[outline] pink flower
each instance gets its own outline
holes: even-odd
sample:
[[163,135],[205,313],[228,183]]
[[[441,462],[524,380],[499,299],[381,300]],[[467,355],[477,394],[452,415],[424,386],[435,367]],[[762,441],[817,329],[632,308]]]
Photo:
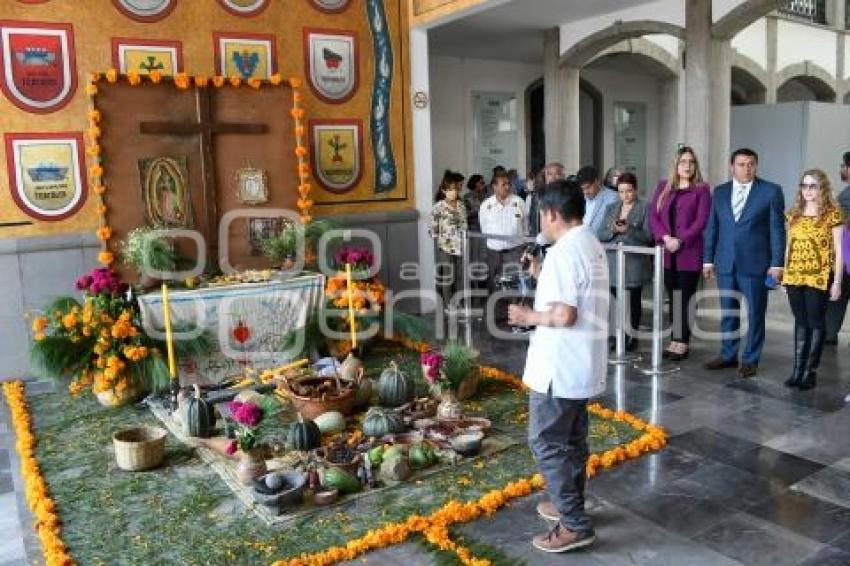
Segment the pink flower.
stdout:
[[234,401],[227,404],[227,407],[234,421],[245,426],[252,427],[256,427],[262,419],[263,413],[259,406],[252,403],[243,403]]
[[88,290],[92,283],[94,279],[89,275],[83,275],[77,280],[75,285],[77,290]]
[[225,449],[225,453],[228,455],[233,455],[237,450],[237,444],[235,440],[231,440],[226,446]]

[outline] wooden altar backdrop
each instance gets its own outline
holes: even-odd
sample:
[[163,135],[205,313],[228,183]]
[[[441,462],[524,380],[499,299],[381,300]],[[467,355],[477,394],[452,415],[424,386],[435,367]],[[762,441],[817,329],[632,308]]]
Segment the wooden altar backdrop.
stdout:
[[[108,210],[106,219],[113,232],[111,243],[114,252],[130,230],[150,223],[143,199],[144,181],[140,164],[141,160],[162,157],[185,159],[188,175],[186,181],[190,204],[184,227],[199,231],[206,241],[208,252],[216,256],[219,221],[228,210],[244,209],[249,216],[252,209],[282,208],[296,210],[297,190],[297,159],[294,153],[294,121],[288,112],[292,105],[292,89],[284,85],[253,89],[246,86],[179,90],[170,83],[131,85],[121,81],[111,84],[101,81],[95,107],[102,113],[101,142],[107,191],[104,197]],[[264,258],[250,252],[247,216],[232,223],[229,230],[230,262],[236,268],[255,268],[269,264]],[[243,204],[237,197],[236,172],[244,167],[264,170],[267,176],[268,201],[258,206]],[[196,257],[193,243],[181,241],[181,249],[191,257]],[[133,275],[124,267],[125,275],[131,279]],[[181,228],[179,221],[171,226]]]

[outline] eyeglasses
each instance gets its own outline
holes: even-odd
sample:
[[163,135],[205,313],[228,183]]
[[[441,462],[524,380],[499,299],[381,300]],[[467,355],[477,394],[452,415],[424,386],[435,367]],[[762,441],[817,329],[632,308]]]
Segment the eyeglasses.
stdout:
[[819,188],[819,184],[815,183],[811,184],[800,183],[798,188],[802,190],[807,189],[817,189]]

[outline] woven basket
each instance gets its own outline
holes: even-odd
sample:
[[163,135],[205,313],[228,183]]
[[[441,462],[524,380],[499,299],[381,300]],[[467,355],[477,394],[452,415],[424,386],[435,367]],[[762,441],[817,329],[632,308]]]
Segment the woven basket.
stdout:
[[158,427],[144,427],[127,429],[113,433],[113,441],[118,468],[129,471],[139,471],[154,468],[162,462],[164,455],[164,447],[167,431]]

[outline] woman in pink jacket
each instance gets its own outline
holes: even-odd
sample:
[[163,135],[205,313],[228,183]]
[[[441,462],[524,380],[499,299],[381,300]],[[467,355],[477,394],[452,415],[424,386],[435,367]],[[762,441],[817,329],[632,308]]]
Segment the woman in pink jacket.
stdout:
[[687,357],[694,310],[691,300],[697,289],[703,264],[703,232],[706,226],[711,206],[711,195],[709,185],[703,181],[696,155],[692,148],[686,146],[677,150],[668,178],[658,183],[650,207],[650,227],[656,244],[664,246],[664,281],[670,303],[670,313],[672,321],[672,341],[664,353],[665,357],[677,362]]

